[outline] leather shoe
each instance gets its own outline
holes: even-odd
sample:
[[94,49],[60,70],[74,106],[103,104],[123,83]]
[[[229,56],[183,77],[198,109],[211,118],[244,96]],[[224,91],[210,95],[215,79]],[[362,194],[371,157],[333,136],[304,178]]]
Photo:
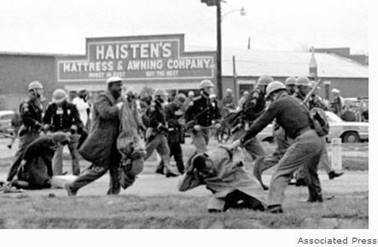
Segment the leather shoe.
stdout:
[[302,186],[306,186],[306,184],[305,179],[301,178],[300,178],[296,180],[296,184],[294,184],[298,187]]
[[313,198],[309,198],[307,201],[307,202],[312,203],[314,203],[319,202],[319,203],[323,202],[323,199],[320,195],[319,197]]
[[279,204],[275,204],[277,205],[271,205],[267,207],[267,211],[270,213],[276,214],[280,214],[283,213],[283,210],[281,205]]
[[165,175],[167,178],[170,177],[176,177],[179,175],[171,171],[167,171]]
[[65,184],[65,188],[67,192],[68,196],[76,196],[77,192],[78,191],[72,190],[72,189],[69,184]]
[[332,171],[328,173],[329,179],[332,180],[335,178],[342,176],[344,173],[342,172],[338,173],[334,171]]

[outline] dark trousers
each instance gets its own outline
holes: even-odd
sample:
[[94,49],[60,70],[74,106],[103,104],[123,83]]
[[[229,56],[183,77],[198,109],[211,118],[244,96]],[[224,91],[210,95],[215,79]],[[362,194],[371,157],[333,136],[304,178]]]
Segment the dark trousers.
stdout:
[[[80,166],[79,162],[80,156],[77,148],[80,136],[76,134],[75,135],[71,135],[70,140],[70,141],[67,145],[72,158],[72,174],[76,176],[80,174]],[[53,159],[53,171],[54,175],[62,175],[63,171],[63,150],[64,148],[65,147],[61,146],[56,149]]]
[[226,196],[225,200],[226,202],[224,210],[227,210],[228,208],[243,209],[243,208],[261,211],[264,211],[264,206],[262,202],[255,198],[241,191],[237,190],[235,190]]
[[23,134],[23,135],[19,137],[19,148],[15,156],[15,160],[11,167],[7,177],[7,181],[11,181],[16,174],[19,167],[21,163],[22,159],[22,157],[26,149],[29,145],[31,143],[39,137],[39,132],[33,131],[29,132],[27,132]]
[[[168,141],[168,145],[170,150],[170,157],[172,157],[173,156],[176,163],[177,168],[181,175],[182,174],[183,174],[185,170],[185,167],[183,161],[183,156],[181,144],[178,142],[172,142]],[[160,161],[159,165],[156,171],[159,173],[163,173],[164,165],[163,161]]]
[[120,190],[119,171],[119,163],[115,162],[115,163],[109,166],[110,167],[104,166],[100,166],[93,164],[78,177],[75,181],[68,185],[73,191],[77,191],[81,188],[94,181],[101,177],[109,170],[110,180],[109,188],[107,192],[108,195],[115,194],[119,194]]

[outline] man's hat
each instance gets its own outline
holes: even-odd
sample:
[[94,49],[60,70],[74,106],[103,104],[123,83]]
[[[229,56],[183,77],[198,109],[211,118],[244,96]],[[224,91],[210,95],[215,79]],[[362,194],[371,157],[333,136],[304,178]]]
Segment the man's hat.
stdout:
[[122,78],[118,77],[111,77],[109,78],[108,78],[106,82],[107,84],[108,85],[112,83],[118,82],[122,82],[123,81]]
[[33,81],[29,83],[28,88],[29,92],[30,90],[39,89],[43,89],[43,85],[38,81]]

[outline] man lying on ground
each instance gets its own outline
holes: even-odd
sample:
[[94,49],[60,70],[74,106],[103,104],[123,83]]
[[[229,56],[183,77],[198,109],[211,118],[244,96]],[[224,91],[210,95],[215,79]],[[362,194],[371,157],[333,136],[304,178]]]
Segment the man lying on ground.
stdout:
[[259,189],[255,182],[247,173],[243,167],[243,157],[241,149],[232,147],[219,146],[204,153],[195,154],[188,162],[188,167],[184,178],[179,185],[179,191],[183,192],[194,188],[201,185],[205,185],[213,194],[208,203],[208,212],[218,212],[225,211],[230,208],[246,208],[255,210],[264,211],[264,205],[261,200],[256,198],[256,191]]

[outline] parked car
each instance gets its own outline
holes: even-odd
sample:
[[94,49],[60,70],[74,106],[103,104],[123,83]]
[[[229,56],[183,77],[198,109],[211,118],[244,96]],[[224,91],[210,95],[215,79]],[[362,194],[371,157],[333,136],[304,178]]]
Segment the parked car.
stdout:
[[0,111],[0,135],[3,134],[12,134],[13,132],[13,128],[11,122],[13,117],[15,113],[15,112],[10,110],[6,110],[4,111]]
[[[327,141],[330,142],[334,138],[341,138],[343,143],[353,143],[363,141],[368,141],[368,122],[348,122],[344,121],[338,116],[332,112],[328,111],[325,111],[328,120],[330,125],[330,130],[327,136]],[[266,128],[261,131],[257,136],[260,141],[265,141],[272,142],[274,141],[273,136],[273,125],[269,124]]]
[[363,141],[368,141],[368,122],[347,122],[342,120],[342,119],[332,112],[326,111],[326,115],[330,125],[330,131],[327,137],[327,141],[331,141],[334,138],[341,138],[343,143],[353,143]]

